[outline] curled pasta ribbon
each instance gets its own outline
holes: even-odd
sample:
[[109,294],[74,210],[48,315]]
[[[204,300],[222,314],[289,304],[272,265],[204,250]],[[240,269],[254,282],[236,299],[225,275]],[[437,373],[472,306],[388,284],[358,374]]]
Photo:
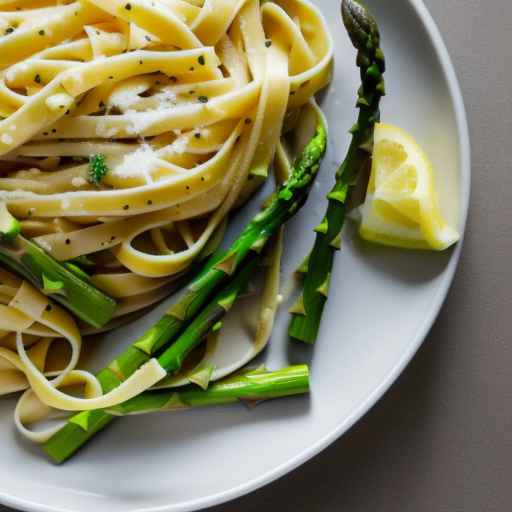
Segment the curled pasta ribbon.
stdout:
[[[101,394],[101,386],[93,388],[99,392],[89,398],[78,398],[61,392],[58,387],[64,383],[69,372],[64,372],[52,381],[48,381],[29,358],[24,348],[21,333],[17,340],[17,347],[20,361],[10,360],[11,364],[17,364],[19,369],[24,372],[33,391],[44,404],[59,410],[72,411],[92,410],[114,406],[134,397],[151,387],[166,376],[166,372],[158,363],[156,359],[152,359],[124,381],[122,385],[104,395]],[[91,373],[90,378],[94,378]]]
[[[134,396],[156,383],[165,376],[165,372],[156,361],[152,360],[112,392],[105,395],[99,395],[89,399],[79,399],[60,392],[57,388],[71,371],[75,369],[80,355],[81,343],[81,337],[74,321],[63,309],[50,303],[47,298],[29,284],[24,281],[9,305],[14,311],[18,311],[16,338],[16,353],[0,347],[0,357],[16,369],[23,372],[32,389],[45,405],[64,410],[86,410],[107,407],[126,400],[128,396]],[[69,361],[65,368],[59,371],[57,376],[51,381],[47,380],[40,368],[29,355],[24,346],[22,331],[35,322],[41,324],[68,341],[71,351]],[[2,327],[14,327],[14,321],[12,326],[4,323]]]
[[[14,420],[15,426],[19,433],[32,442],[40,444],[45,442],[63,427],[69,414],[53,409],[41,401],[32,389],[27,389],[21,396],[18,401],[14,413]],[[67,374],[60,382],[60,387],[75,386],[79,386],[83,388],[83,393],[85,398],[92,398],[98,396],[101,392],[101,386],[98,390],[98,384],[96,379],[92,378],[91,374],[77,370],[73,370]],[[56,422],[52,426],[42,429],[32,430],[28,427],[44,420],[61,420]]]
[[[103,395],[100,384],[92,374],[76,369],[81,347],[81,337],[73,319],[62,309],[48,301],[46,297],[29,285],[23,282],[4,313],[8,313],[1,322],[2,331],[6,332],[15,329],[15,344],[13,348],[0,347],[0,393],[9,393],[27,389],[20,399],[15,412],[15,423],[20,432],[33,440],[45,440],[37,433],[32,433],[26,428],[26,424],[46,416],[51,411],[75,411],[111,407],[139,394],[152,386],[167,374],[155,359],[150,360],[115,390]],[[45,371],[50,346],[53,340],[61,337],[68,341],[72,353],[65,367],[54,371]],[[26,350],[23,332],[30,332],[30,327],[39,324],[48,328],[48,333],[54,339],[44,339]],[[65,393],[59,389],[72,385],[80,385],[84,387],[84,398],[79,398]]]

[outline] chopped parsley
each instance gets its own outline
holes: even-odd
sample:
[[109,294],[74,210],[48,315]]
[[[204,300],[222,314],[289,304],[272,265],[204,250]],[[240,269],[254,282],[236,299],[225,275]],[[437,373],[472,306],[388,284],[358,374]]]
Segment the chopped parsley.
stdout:
[[89,164],[89,181],[98,186],[108,171],[108,167],[106,163],[106,159],[105,155],[101,154],[97,154],[90,157]]

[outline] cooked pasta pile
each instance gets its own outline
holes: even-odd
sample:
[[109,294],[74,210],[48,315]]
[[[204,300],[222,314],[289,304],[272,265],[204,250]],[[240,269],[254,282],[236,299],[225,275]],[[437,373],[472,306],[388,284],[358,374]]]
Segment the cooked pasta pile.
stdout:
[[[285,126],[330,78],[333,45],[324,22],[316,7],[304,0],[115,0],[0,0],[0,199],[21,222],[23,232],[57,260],[84,263],[93,283],[118,301],[117,321],[168,296],[174,279],[220,238],[228,213],[249,198],[268,173]],[[65,374],[67,381],[89,382],[89,397],[98,395],[97,385],[72,372],[80,356],[81,332],[70,315],[15,275],[0,270],[0,394],[32,387],[47,406],[63,404],[48,397],[63,383],[44,378]],[[68,340],[72,354],[48,363],[47,353],[54,339]],[[107,172],[98,178],[91,171],[91,159],[104,155]],[[25,430],[18,413],[18,428]],[[25,432],[37,441],[37,434]]]

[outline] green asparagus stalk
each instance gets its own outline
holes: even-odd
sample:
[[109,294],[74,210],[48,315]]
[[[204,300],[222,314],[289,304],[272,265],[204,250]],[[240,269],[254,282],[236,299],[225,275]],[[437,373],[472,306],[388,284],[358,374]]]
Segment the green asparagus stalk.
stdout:
[[208,334],[222,319],[229,310],[240,295],[247,288],[250,278],[253,276],[258,259],[257,255],[253,255],[244,264],[241,269],[219,294],[215,297],[213,301],[200,312],[185,330],[158,358],[159,364],[167,371],[169,375],[173,375],[180,370],[186,357]]
[[[299,210],[307,199],[311,186],[318,172],[321,160],[326,151],[327,135],[323,121],[319,118],[314,136],[306,146],[294,165],[289,180],[278,189],[270,202],[246,227],[228,250],[216,253],[208,261],[201,272],[190,283],[181,297],[161,319],[97,375],[104,392],[106,393],[118,386],[142,365],[175,339],[187,324],[191,322],[221,284],[229,280],[250,253],[260,253],[267,241],[277,230],[283,224]],[[61,463],[71,456],[84,444],[112,421],[113,417],[103,410],[81,412],[71,418],[66,425],[43,446],[44,450],[57,462]]]
[[191,385],[179,390],[170,390],[148,391],[108,411],[110,414],[122,416],[127,415],[179,410],[198,407],[220,405],[234,403],[240,400],[259,401],[307,393],[309,392],[309,370],[307,365],[298,365],[271,372],[265,369],[245,371],[213,384],[206,390]]
[[[158,358],[159,363],[171,375],[179,371],[186,357],[207,335],[222,319],[242,292],[246,289],[249,281],[254,272],[258,260],[257,255],[253,255],[233,278],[197,316],[170,347]],[[78,443],[88,439],[96,431],[95,426],[103,422],[103,415],[112,420],[113,416],[106,411],[85,411],[74,416],[66,426],[48,441],[44,446],[44,450],[56,461],[60,462],[65,460],[74,453],[79,445]],[[82,429],[77,431],[76,426]],[[95,423],[90,423],[92,418]]]
[[347,205],[352,187],[356,184],[362,169],[370,164],[373,150],[374,132],[375,123],[380,120],[380,101],[385,92],[385,83],[383,77],[385,69],[385,58],[380,46],[380,37],[377,23],[367,9],[358,0],[342,0],[342,15],[344,23],[353,44],[358,51],[357,64],[360,69],[362,86],[359,90],[357,104],[359,111],[358,120],[351,130],[352,140],[345,159],[337,171],[335,185],[328,195],[328,209],[320,225],[315,228],[317,234],[313,250],[301,269],[304,273],[303,290],[297,302],[291,309],[292,316],[289,332],[291,338],[308,343],[314,343],[317,337],[324,307],[327,301],[334,257],[341,246],[341,235],[346,215]]
[[0,262],[24,278],[52,299],[59,303],[89,324],[99,328],[106,324],[112,317],[117,305],[115,301],[93,286],[82,277],[65,266],[55,260],[34,243],[18,234],[11,239],[4,236],[0,242]]

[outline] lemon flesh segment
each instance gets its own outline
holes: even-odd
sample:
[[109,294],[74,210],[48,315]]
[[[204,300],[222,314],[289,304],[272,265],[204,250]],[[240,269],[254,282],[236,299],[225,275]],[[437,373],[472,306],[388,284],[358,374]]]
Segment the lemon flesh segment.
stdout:
[[372,170],[365,202],[361,207],[362,221],[360,229],[360,236],[369,241],[396,247],[414,249],[444,250],[460,240],[460,234],[446,223],[440,211],[434,179],[432,165],[425,153],[411,135],[400,128],[382,123],[375,126],[375,140],[372,164]]

